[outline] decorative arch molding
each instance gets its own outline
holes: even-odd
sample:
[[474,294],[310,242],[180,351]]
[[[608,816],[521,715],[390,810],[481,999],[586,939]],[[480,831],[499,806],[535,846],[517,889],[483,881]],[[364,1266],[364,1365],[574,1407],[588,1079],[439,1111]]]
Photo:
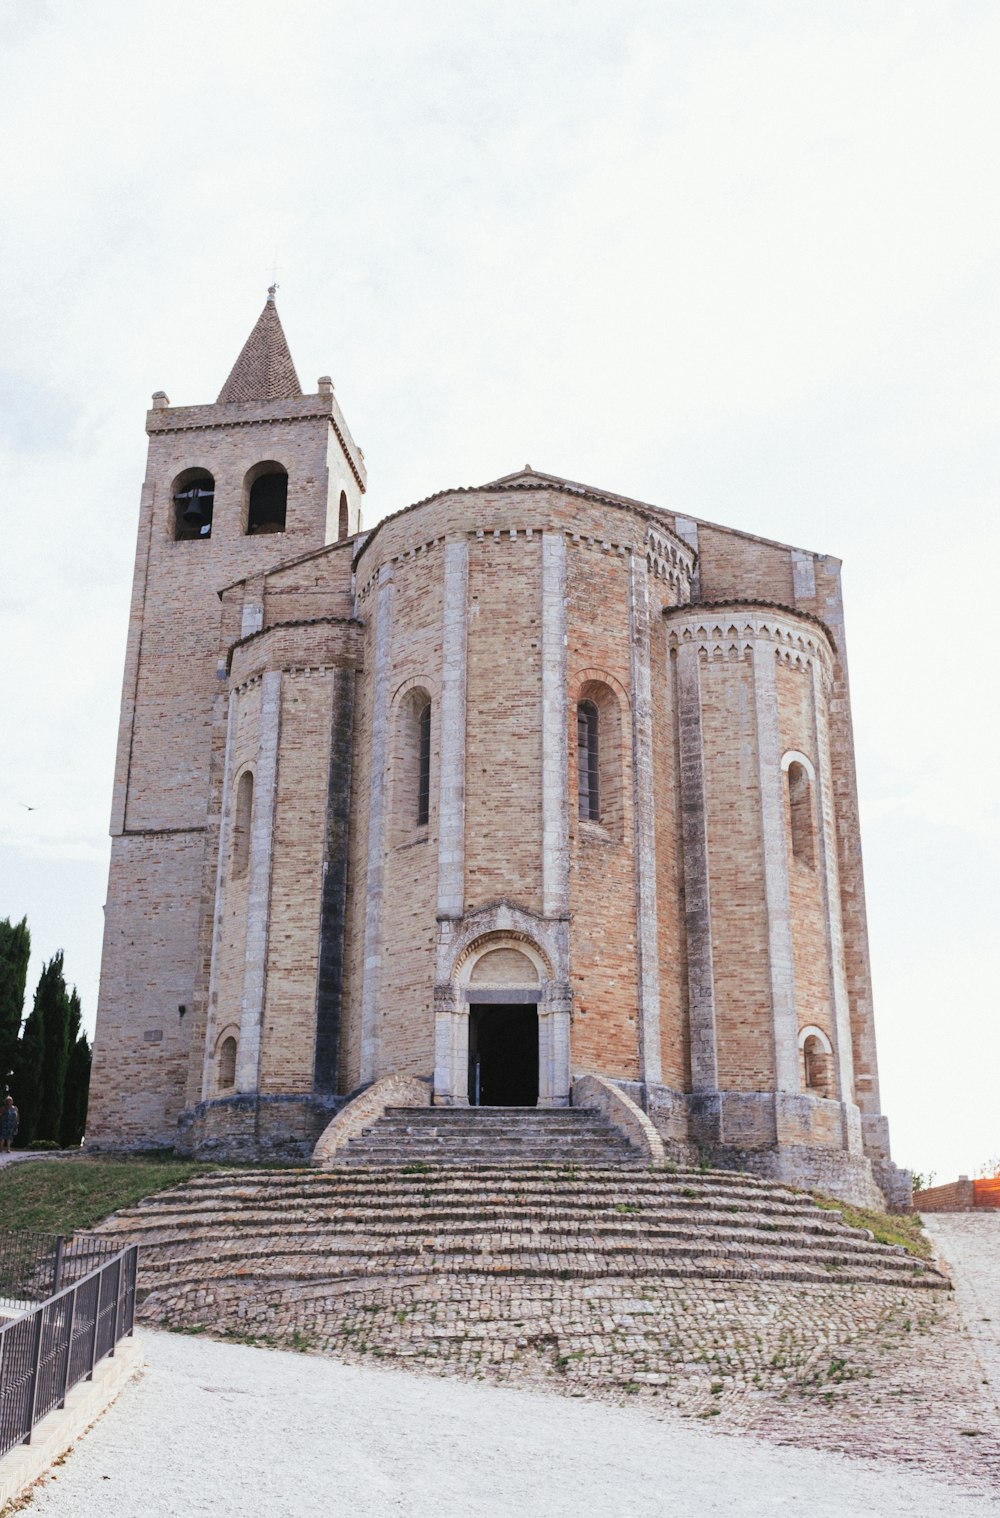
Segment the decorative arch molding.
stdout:
[[395,710],[399,704],[410,692],[415,690],[425,693],[432,702],[438,701],[439,697],[438,684],[432,676],[425,674],[416,674],[405,679],[394,690],[390,699],[391,708]]
[[500,946],[503,941],[524,951],[526,947],[530,950],[529,957],[541,967],[540,981],[566,978],[565,955],[553,924],[504,898],[470,912],[461,922],[451,925],[457,930],[451,944],[450,964],[445,978],[456,986],[467,982],[472,968],[462,977],[465,967],[490,948]]
[[833,1046],[827,1034],[819,1027],[815,1025],[807,1025],[800,1030],[798,1040],[799,1050],[804,1049],[806,1041],[811,1037],[817,1038],[822,1046],[824,1052],[828,1055],[833,1055]]
[[[498,932],[479,939],[470,945],[455,968],[455,982],[473,996],[472,987],[508,987],[518,985],[539,987],[552,978],[551,966],[532,938],[522,933]],[[490,975],[489,958],[506,950],[512,951],[525,965],[524,980]],[[486,974],[476,974],[484,969]]]
[[630,710],[631,706],[630,694],[626,686],[615,676],[605,669],[597,667],[586,667],[574,672],[570,679],[570,688],[573,700],[577,702],[585,698],[588,685],[605,685],[614,692],[621,704],[624,711]]
[[797,763],[804,768],[812,785],[816,783],[816,772],[812,761],[802,752],[794,750],[789,750],[781,757],[781,769],[786,773],[792,764]]

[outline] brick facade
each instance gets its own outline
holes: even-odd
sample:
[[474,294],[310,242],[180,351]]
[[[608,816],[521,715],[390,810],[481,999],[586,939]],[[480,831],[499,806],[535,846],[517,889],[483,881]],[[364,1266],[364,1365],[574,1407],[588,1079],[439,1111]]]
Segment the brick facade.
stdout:
[[[365,1084],[392,1074],[432,1081],[437,1103],[465,1104],[482,1027],[521,1006],[537,1015],[539,1103],[566,1104],[575,1077],[602,1074],[637,1098],[679,1156],[696,1152],[868,1198],[907,1190],[891,1163],[878,1099],[838,563],[529,470],[480,488],[445,491],[361,531],[364,464],[326,382],[302,397],[270,302],[216,406],[153,409],[125,678],[90,1136],[99,1145],[181,1143],[191,1149],[306,1152],[333,1109]],[[265,460],[288,473],[285,531],[248,536],[248,483]],[[196,468],[212,475],[216,495],[210,535],[177,538],[177,481]],[[580,704],[593,724],[581,780]]]

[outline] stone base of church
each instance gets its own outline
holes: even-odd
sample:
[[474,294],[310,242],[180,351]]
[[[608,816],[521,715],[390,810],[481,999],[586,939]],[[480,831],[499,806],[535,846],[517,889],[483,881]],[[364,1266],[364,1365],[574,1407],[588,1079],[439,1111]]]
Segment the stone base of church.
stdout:
[[821,1191],[858,1206],[880,1210],[906,1211],[913,1205],[910,1173],[897,1167],[889,1158],[887,1125],[884,1117],[864,1118],[853,1105],[798,1094],[733,1092],[679,1093],[665,1086],[620,1080],[614,1082],[647,1112],[663,1140],[668,1157],[680,1165],[705,1164],[714,1168],[742,1170],[801,1189]]
[[318,1137],[348,1099],[342,1096],[323,1096],[305,1093],[284,1095],[241,1094],[203,1102],[180,1113],[175,1147],[179,1153],[193,1157],[248,1162],[276,1160],[309,1162]]

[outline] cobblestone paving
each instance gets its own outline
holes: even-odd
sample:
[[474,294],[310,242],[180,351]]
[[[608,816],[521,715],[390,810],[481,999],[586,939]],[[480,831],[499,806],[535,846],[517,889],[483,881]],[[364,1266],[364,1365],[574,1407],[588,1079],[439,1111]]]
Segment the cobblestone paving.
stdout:
[[1000,1441],[994,1407],[952,1294],[892,1286],[828,1286],[626,1280],[499,1280],[464,1274],[330,1283],[316,1287],[256,1281],[158,1289],[144,1303],[143,1318],[178,1328],[201,1326],[234,1338],[308,1350],[350,1361],[392,1362],[435,1373],[519,1386],[544,1386],[571,1396],[640,1405],[698,1420],[706,1427],[757,1434],[773,1441],[897,1461],[982,1490],[1000,1492]]
[[951,1268],[959,1307],[992,1389],[999,1418],[1000,1414],[1000,1212],[925,1215],[924,1225],[939,1254]]

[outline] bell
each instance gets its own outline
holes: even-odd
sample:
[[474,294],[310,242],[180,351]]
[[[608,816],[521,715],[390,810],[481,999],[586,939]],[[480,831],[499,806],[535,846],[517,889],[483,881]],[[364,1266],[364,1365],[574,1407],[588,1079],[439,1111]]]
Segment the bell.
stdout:
[[178,502],[187,501],[181,519],[188,526],[201,526],[207,523],[209,519],[209,514],[203,501],[207,497],[210,501],[212,493],[204,490],[197,486],[193,486],[186,491],[180,493],[175,498]]

